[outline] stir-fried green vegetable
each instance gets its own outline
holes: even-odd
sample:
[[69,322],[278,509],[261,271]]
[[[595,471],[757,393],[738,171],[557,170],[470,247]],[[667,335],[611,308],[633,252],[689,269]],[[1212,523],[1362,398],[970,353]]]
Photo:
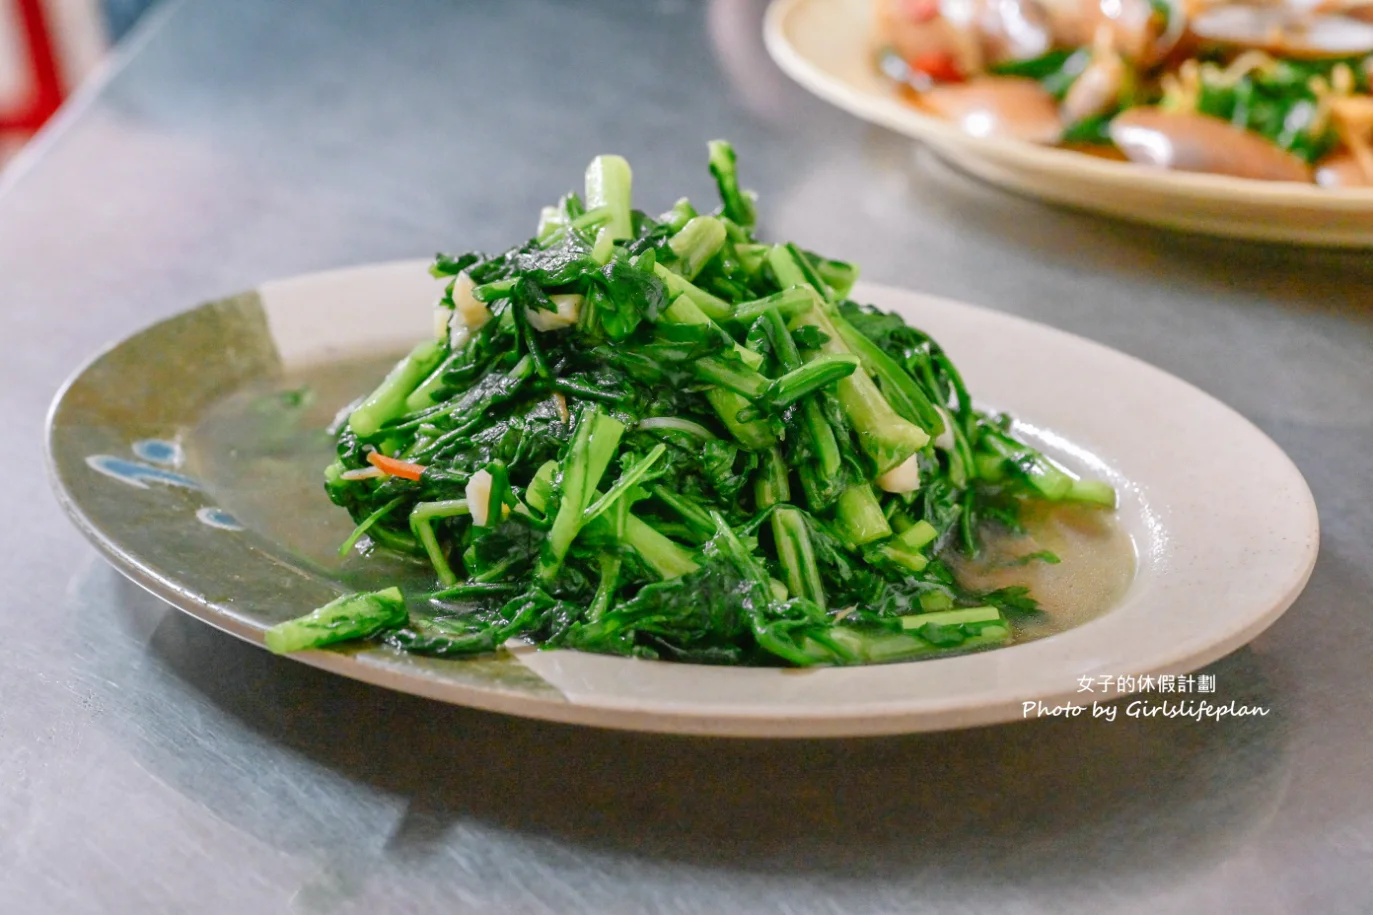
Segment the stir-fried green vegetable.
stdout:
[[958,585],[939,551],[975,551],[984,520],[1014,525],[1024,500],[1074,500],[1110,506],[1115,494],[1103,484],[1077,480],[1012,435],[1008,419],[976,412],[955,368],[934,340],[895,317],[847,299],[857,268],[755,237],[753,196],[739,188],[732,148],[715,141],[709,155],[723,205],[706,215],[684,200],[656,219],[632,208],[630,166],[618,157],[601,156],[587,169],[585,198],[572,193],[544,211],[534,239],[499,255],[438,256],[432,273],[451,278],[438,306],[435,339],[418,345],[353,412],[338,437],[338,461],[326,471],[328,495],[360,524],[347,546],[404,552],[430,561],[441,590],[411,597],[409,612],[397,612],[395,590],[348,598],[271,631],[271,648],[294,651],[348,638],[378,637],[409,651],[456,657],[492,651],[514,635],[548,646],[704,663],[805,665],[871,663],[1004,644],[1011,638],[1010,617],[1037,611],[1022,588],[972,594]]

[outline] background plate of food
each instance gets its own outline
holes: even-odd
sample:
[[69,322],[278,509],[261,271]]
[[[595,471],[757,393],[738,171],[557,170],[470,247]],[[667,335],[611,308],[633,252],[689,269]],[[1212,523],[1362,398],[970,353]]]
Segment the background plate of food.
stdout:
[[807,89],[856,116],[919,139],[966,171],[1008,189],[1059,203],[1166,227],[1251,239],[1321,245],[1373,245],[1373,96],[1368,95],[1373,29],[1364,7],[1211,5],[1187,7],[1146,0],[1003,0],[776,0],[766,17],[766,45],[779,66]]

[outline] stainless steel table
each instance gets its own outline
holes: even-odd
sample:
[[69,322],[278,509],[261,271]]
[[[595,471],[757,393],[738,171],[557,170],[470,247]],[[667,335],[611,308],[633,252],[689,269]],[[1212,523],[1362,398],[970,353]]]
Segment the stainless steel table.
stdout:
[[[543,2],[196,0],[153,14],[95,90],[77,101],[8,176],[0,193],[0,441],[8,466],[0,512],[0,913],[744,912],[1363,913],[1373,912],[1373,614],[1373,302],[1369,254],[1297,251],[1175,236],[1046,207],[989,190],[793,89],[765,59],[751,0]],[[41,437],[45,407],[62,379],[102,343],[191,304],[281,275],[454,248],[495,247],[531,232],[533,207],[576,185],[590,155],[617,150],[635,163],[638,199],[654,210],[683,192],[709,198],[704,142],[719,135],[736,141],[746,183],[761,192],[767,233],[863,262],[868,277],[967,299],[1072,330],[1156,363],[1234,405],[1286,447],[1310,480],[1324,519],[1323,554],[1306,594],[1268,634],[1212,667],[1222,697],[1271,707],[1270,716],[1222,722],[1053,720],[903,739],[785,743],[695,740],[595,731],[503,718],[378,691],[272,657],[164,607],[110,571],[61,515],[44,482]]]

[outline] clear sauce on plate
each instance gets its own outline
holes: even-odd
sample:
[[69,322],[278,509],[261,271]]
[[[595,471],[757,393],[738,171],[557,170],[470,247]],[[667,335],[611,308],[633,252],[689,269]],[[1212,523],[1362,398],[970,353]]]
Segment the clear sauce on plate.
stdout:
[[[1132,540],[1111,511],[1080,505],[1030,503],[1021,518],[1025,530],[1023,536],[1000,530],[985,537],[978,557],[970,559],[948,549],[942,557],[965,588],[987,590],[1019,585],[1026,586],[1045,613],[1013,623],[1016,643],[1043,638],[1086,623],[1108,611],[1122,599],[1134,576],[1135,554]],[[1042,551],[1052,552],[1060,561],[1056,563],[1026,558]]]
[[401,355],[394,354],[341,360],[307,367],[271,380],[247,386],[214,405],[183,438],[188,468],[221,507],[275,550],[362,590],[400,583],[427,589],[433,576],[426,563],[406,559],[383,550],[340,557],[337,551],[355,527],[347,512],[330,501],[324,490],[323,469],[336,459],[335,438],[327,431],[341,409],[369,393]]

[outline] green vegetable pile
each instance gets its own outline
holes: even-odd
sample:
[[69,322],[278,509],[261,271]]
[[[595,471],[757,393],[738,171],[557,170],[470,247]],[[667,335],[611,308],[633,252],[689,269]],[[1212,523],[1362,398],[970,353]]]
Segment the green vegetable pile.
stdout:
[[631,208],[631,168],[617,156],[599,156],[587,169],[584,197],[571,192],[542,213],[535,238],[502,254],[438,255],[431,272],[451,279],[437,308],[434,339],[420,343],[352,413],[338,435],[338,460],[326,470],[326,492],[359,523],[345,547],[413,554],[431,563],[440,589],[404,600],[395,589],[343,598],[269,632],[269,646],[286,652],[368,637],[413,652],[456,658],[494,651],[517,635],[549,647],[701,663],[800,666],[891,661],[1006,644],[1015,615],[1038,612],[1023,588],[976,594],[961,588],[940,556],[942,549],[975,552],[984,523],[1014,526],[1027,499],[1114,505],[1111,487],[1074,478],[1011,434],[1008,418],[977,412],[955,367],[934,340],[895,317],[849,300],[856,267],[756,237],[753,195],[739,189],[732,147],[717,140],[708,158],[723,204],[705,215],[684,198],[656,219]]

